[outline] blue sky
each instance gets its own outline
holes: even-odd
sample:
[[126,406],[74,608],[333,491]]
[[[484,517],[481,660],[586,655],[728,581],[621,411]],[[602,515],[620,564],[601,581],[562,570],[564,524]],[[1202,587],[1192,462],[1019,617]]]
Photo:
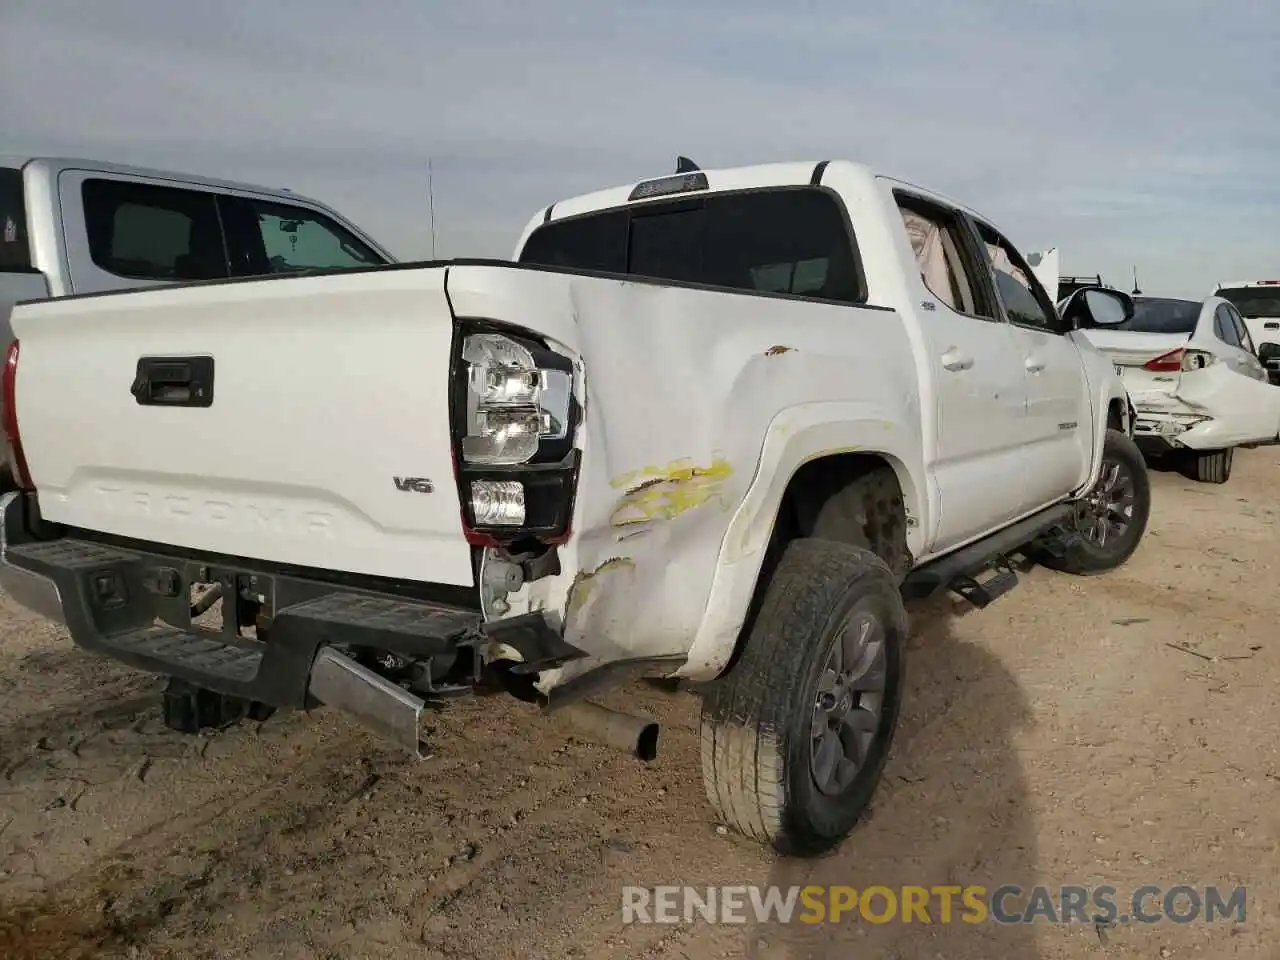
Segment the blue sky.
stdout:
[[1280,277],[1280,5],[1261,0],[1131,0],[1056,2],[993,0],[896,0],[879,8],[830,0],[611,3],[600,0],[394,0],[217,0],[209,5],[157,0],[2,0],[0,15],[0,152],[89,156],[291,187],[334,204],[406,259],[430,254],[426,161],[432,157],[439,255],[509,255],[529,214],[552,200],[668,172],[681,152],[707,167],[786,159],[854,158],[953,195],[992,216],[1025,251],[1059,246],[1065,272],[1096,272],[1127,287],[1134,262],[1147,293],[1204,294],[1219,278]]

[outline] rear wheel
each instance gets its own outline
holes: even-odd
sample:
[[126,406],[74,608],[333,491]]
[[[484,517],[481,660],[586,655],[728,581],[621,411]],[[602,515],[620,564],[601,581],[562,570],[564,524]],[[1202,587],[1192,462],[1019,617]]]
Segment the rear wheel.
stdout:
[[1187,452],[1183,471],[1188,478],[1205,483],[1221,484],[1227,482],[1231,474],[1233,460],[1234,448],[1228,448],[1223,450]]
[[1150,485],[1146,465],[1141,453],[1131,439],[1119,431],[1108,430],[1104,442],[1100,475],[1094,486],[1076,502],[1073,526],[1075,537],[1061,557],[1047,556],[1040,558],[1045,566],[1065,572],[1080,574],[1103,572],[1122,565],[1136,549],[1146,529],[1150,508]]
[[709,801],[726,823],[747,836],[770,844],[786,855],[813,856],[834,847],[850,832],[867,807],[883,772],[901,703],[907,618],[893,573],[880,558],[866,549],[829,541],[802,539],[790,542],[775,569],[741,655],[728,674],[704,687],[701,721],[702,768]]

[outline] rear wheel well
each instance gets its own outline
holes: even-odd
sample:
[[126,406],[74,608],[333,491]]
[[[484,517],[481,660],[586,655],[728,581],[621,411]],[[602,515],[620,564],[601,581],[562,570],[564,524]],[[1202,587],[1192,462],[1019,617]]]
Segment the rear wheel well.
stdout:
[[1122,433],[1126,433],[1125,424],[1127,417],[1126,400],[1119,398],[1114,398],[1109,402],[1107,418],[1107,427]]
[[784,491],[744,624],[733,655],[724,672],[728,672],[737,661],[745,637],[753,625],[776,568],[788,544],[799,538],[819,538],[866,548],[884,560],[899,581],[906,576],[913,562],[905,541],[909,516],[901,483],[891,462],[881,455],[866,453],[841,453],[810,460],[796,470]]

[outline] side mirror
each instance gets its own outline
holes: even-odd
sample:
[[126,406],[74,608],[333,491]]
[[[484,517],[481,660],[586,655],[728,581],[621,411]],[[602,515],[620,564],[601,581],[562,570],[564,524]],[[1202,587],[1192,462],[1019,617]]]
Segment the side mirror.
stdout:
[[1122,324],[1132,318],[1135,304],[1130,296],[1119,291],[1100,287],[1085,287],[1074,292],[1061,304],[1060,313],[1075,328],[1104,327]]

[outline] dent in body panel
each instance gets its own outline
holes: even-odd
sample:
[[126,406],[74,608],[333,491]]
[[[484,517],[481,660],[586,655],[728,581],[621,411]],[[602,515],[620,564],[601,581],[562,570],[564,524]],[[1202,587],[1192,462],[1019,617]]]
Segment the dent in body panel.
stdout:
[[[897,317],[889,312],[591,278],[560,278],[572,304],[562,314],[575,317],[577,329],[560,337],[578,348],[585,368],[584,455],[570,543],[561,548],[562,574],[532,583],[512,603],[512,614],[538,608],[562,613],[565,639],[589,655],[538,676],[544,692],[612,660],[673,657],[689,654],[702,630],[736,637],[790,472],[817,455],[902,448],[892,459],[910,473],[903,484],[914,517],[922,516],[918,425],[907,439],[896,424],[919,424],[916,393],[910,344]],[[713,601],[712,588],[726,565],[747,585],[730,599]],[[787,331],[786,347],[776,339],[782,325]]]
[[569,590],[565,610],[565,617],[571,618],[578,614],[588,602],[602,579],[613,573],[635,569],[635,563],[628,557],[616,557],[605,561],[589,572],[581,569],[575,576]]
[[[600,664],[621,660],[686,655],[711,619],[713,633],[732,633],[743,616],[783,489],[800,462],[825,452],[905,447],[897,456],[915,475],[921,455],[913,353],[899,316],[889,311],[587,276],[466,266],[451,269],[448,287],[456,315],[494,317],[550,336],[582,364],[581,401],[587,411],[579,437],[582,453],[570,540],[559,548],[561,573],[532,582],[510,597],[510,616],[538,610],[560,614],[565,639],[588,655],[538,677],[543,693]],[[712,604],[713,585],[726,565],[747,573],[745,592]],[[892,424],[913,424],[914,441],[894,436]],[[923,490],[923,483],[904,483],[904,490]]]

